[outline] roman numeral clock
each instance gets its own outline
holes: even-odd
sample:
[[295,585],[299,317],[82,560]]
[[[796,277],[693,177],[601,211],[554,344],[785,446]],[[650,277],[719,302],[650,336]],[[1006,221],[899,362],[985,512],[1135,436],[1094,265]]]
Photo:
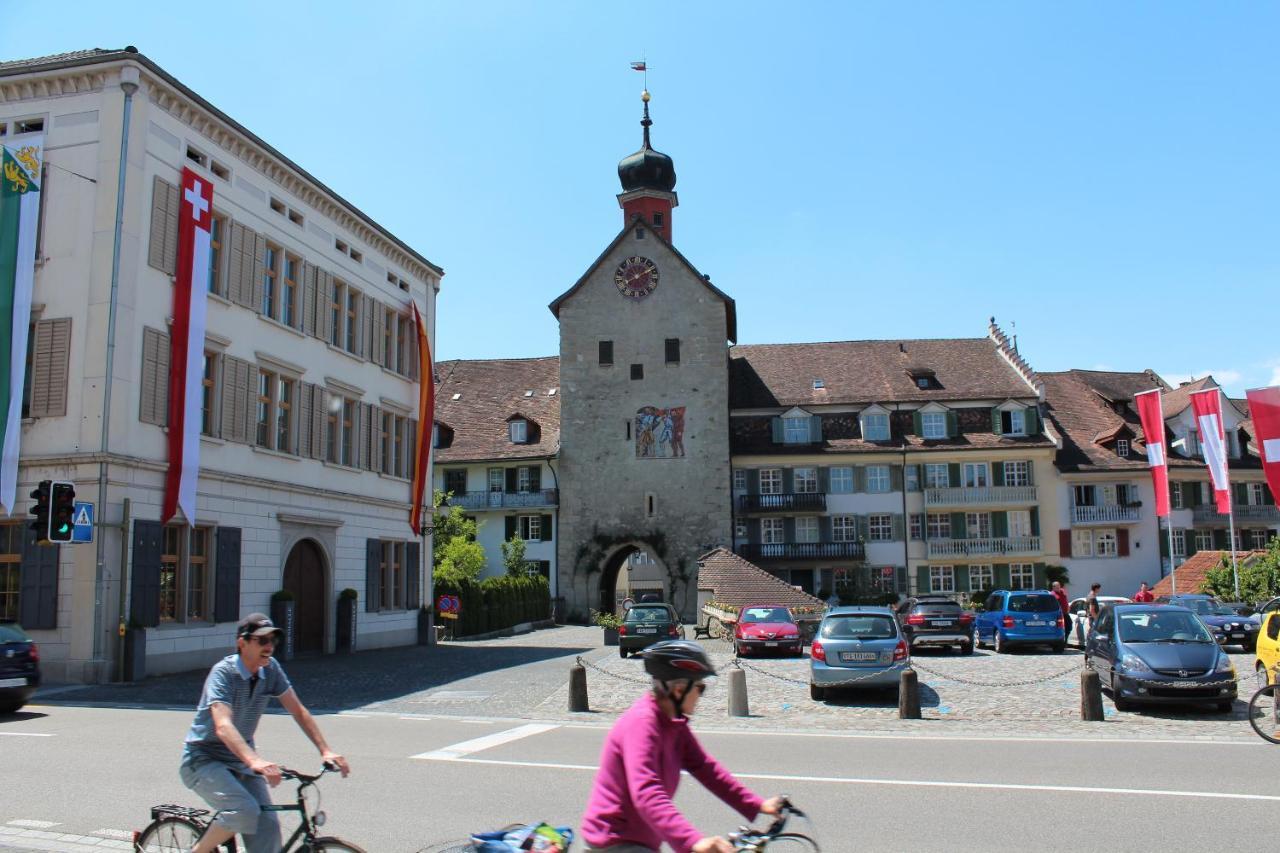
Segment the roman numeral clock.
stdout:
[[620,263],[615,272],[615,285],[623,296],[633,299],[640,300],[652,293],[659,281],[659,271],[653,261],[639,256],[632,256]]

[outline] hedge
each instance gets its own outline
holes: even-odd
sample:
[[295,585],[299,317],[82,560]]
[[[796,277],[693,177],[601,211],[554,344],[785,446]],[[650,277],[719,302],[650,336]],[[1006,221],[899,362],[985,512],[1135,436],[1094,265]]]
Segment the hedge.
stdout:
[[548,581],[542,577],[516,577],[503,575],[482,580],[437,581],[435,588],[437,596],[444,594],[456,595],[460,602],[460,611],[455,636],[470,636],[500,630],[522,623],[548,619],[552,613]]

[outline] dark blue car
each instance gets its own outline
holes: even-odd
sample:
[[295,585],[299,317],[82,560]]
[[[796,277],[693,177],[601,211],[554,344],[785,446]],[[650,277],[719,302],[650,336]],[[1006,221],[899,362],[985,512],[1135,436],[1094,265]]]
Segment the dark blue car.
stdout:
[[1062,613],[1058,600],[1047,590],[996,590],[987,597],[983,611],[976,616],[975,624],[977,645],[991,644],[998,654],[1017,646],[1048,645],[1056,652],[1064,651],[1066,645]]
[[1198,616],[1210,630],[1219,644],[1240,646],[1245,653],[1253,653],[1256,649],[1260,618],[1255,614],[1248,616],[1241,615],[1235,608],[1220,602],[1211,594],[1176,594],[1158,597],[1156,604],[1170,604],[1188,608]]
[[37,646],[18,624],[13,622],[0,622],[0,714],[14,713],[27,703],[35,692],[40,682],[39,655]]
[[1222,712],[1230,712],[1237,692],[1234,666],[1199,617],[1187,608],[1173,605],[1125,604],[1104,607],[1091,629],[1086,642],[1086,666],[1098,672],[1102,683],[1111,693],[1117,710],[1129,710],[1137,704],[1155,704],[1212,702]]

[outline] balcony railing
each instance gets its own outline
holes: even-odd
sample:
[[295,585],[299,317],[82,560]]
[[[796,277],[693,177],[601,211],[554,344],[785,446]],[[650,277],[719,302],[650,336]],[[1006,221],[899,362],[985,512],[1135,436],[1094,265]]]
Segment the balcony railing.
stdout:
[[738,509],[742,512],[826,511],[826,495],[822,493],[786,493],[784,494],[762,494],[742,495],[738,496]]
[[1130,523],[1140,521],[1140,508],[1132,506],[1105,505],[1107,506],[1073,506],[1073,524]]
[[925,488],[925,505],[938,506],[1006,505],[1013,504],[1033,504],[1037,502],[1037,486],[989,486],[978,487]]
[[558,489],[545,489],[528,492],[470,492],[453,494],[446,502],[446,506],[457,506],[467,510],[501,509],[514,508],[538,508],[553,507],[558,504]]
[[[1233,508],[1234,516],[1237,523],[1249,522],[1280,523],[1280,509],[1273,505],[1243,505],[1235,504]],[[1193,508],[1193,518],[1196,523],[1214,523],[1226,525],[1227,521],[1227,515],[1218,513],[1215,504],[1211,503],[1197,506]]]
[[865,547],[859,542],[820,542],[814,543],[744,544],[740,544],[735,547],[736,552],[745,559],[754,561],[767,560],[863,560],[865,556]]
[[928,541],[928,558],[941,558],[983,556],[1006,556],[1035,555],[1041,552],[1041,537],[1037,536],[1022,537],[967,539],[933,539]]

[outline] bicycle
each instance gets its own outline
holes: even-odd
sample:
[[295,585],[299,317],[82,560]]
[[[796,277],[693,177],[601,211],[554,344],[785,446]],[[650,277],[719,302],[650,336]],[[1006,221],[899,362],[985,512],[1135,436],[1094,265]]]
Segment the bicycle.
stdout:
[[808,820],[807,815],[793,805],[785,796],[781,812],[767,828],[760,830],[747,826],[741,827],[738,832],[729,834],[728,838],[735,851],[746,851],[746,853],[758,853],[767,850],[790,853],[819,852],[820,848],[814,840],[805,834],[785,831],[789,818],[793,817]]
[[[151,807],[151,824],[134,836],[134,850],[139,853],[185,853],[195,846],[216,816],[207,809],[198,809],[169,804]],[[319,808],[320,801],[317,787],[316,808],[309,813],[306,800],[306,790],[314,785],[324,774],[338,770],[336,765],[326,763],[319,775],[307,775],[285,768],[281,768],[282,779],[299,782],[295,803],[291,805],[277,804],[263,806],[264,811],[284,812],[297,811],[301,816],[300,824],[281,849],[281,853],[297,850],[301,853],[364,853],[362,848],[334,837],[318,837],[316,832],[325,823],[326,815]],[[223,850],[233,853],[238,849],[233,837],[222,845]]]
[[1251,726],[1259,736],[1271,743],[1280,744],[1280,685],[1275,675],[1269,676],[1266,669],[1260,663],[1255,672],[1263,685],[1251,697],[1248,704],[1248,718]]

